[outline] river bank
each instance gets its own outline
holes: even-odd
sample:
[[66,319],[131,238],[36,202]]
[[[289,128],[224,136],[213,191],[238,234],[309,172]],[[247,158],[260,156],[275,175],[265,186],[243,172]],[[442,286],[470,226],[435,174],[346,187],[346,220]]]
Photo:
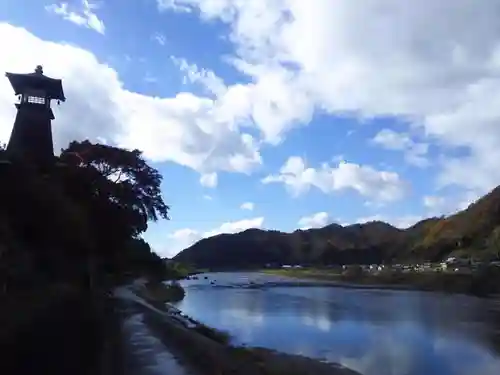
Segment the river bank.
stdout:
[[356,375],[357,373],[340,365],[330,364],[302,356],[286,354],[263,348],[257,348],[237,347],[230,344],[230,337],[225,333],[199,323],[185,316],[181,312],[165,303],[162,299],[149,298],[145,294],[138,292],[145,303],[139,303],[135,306],[140,309],[144,317],[144,321],[150,328],[171,351],[191,366],[194,366],[201,375],[208,374],[267,375]]
[[454,293],[467,294],[482,297],[486,297],[492,295],[496,295],[500,293],[500,268],[496,267],[492,267],[481,271],[471,273],[449,272],[397,272],[385,271],[372,274],[363,272],[357,273],[341,273],[325,269],[308,268],[298,269],[267,269],[260,271],[270,275],[286,276],[285,277],[342,283],[348,286],[373,287],[384,289],[412,289],[426,291],[438,291],[450,293]]

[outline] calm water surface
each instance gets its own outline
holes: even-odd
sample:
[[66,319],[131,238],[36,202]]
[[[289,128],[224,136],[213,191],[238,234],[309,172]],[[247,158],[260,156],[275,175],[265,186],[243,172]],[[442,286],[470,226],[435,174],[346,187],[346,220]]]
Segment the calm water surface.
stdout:
[[187,297],[177,306],[187,314],[211,326],[227,330],[238,344],[267,347],[290,353],[299,354],[339,363],[358,371],[365,375],[500,375],[500,344],[497,333],[500,326],[500,305],[498,301],[479,299],[465,296],[409,291],[396,291],[372,289],[353,289],[319,286],[307,281],[302,285],[290,285],[289,279],[254,273],[213,273],[204,275],[198,280],[184,281]]

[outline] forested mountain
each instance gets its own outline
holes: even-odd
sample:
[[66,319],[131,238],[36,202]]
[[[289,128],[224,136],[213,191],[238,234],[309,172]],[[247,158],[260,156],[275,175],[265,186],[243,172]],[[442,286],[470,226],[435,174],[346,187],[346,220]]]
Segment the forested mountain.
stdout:
[[314,265],[359,263],[363,264],[415,260],[438,261],[452,253],[479,258],[495,257],[498,252],[500,233],[500,186],[472,204],[465,210],[445,218],[431,218],[420,221],[408,229],[402,230],[380,221],[343,226],[334,223],[319,229],[297,230],[291,233],[256,229],[251,229],[235,234],[222,234],[201,240],[177,255],[174,260],[202,268],[245,268],[260,267],[266,264],[309,264]]

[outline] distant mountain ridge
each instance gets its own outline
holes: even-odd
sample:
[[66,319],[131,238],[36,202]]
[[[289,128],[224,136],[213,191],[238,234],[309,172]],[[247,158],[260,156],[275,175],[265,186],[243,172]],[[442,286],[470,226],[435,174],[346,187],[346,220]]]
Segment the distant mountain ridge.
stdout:
[[306,264],[315,265],[360,263],[365,264],[412,260],[438,261],[452,253],[481,258],[492,255],[492,234],[496,229],[500,229],[500,188],[499,186],[464,210],[445,218],[431,218],[423,220],[406,229],[399,229],[387,223],[379,221],[343,226],[334,223],[321,228],[295,231],[288,233],[272,230],[250,229],[234,234],[222,234],[203,239],[178,254],[174,259],[180,262],[191,264],[195,267],[221,269],[262,267],[267,264]]

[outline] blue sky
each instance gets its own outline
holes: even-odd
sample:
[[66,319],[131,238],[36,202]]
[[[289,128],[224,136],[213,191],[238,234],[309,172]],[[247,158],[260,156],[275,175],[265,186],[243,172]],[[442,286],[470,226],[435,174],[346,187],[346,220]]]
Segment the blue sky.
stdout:
[[[222,232],[233,232],[254,226],[287,231],[337,222],[345,224],[381,219],[403,228],[426,216],[453,213],[498,184],[500,173],[495,165],[499,151],[499,110],[500,31],[493,26],[500,2],[494,0],[481,5],[465,0],[439,2],[440,6],[425,2],[375,0],[364,6],[357,1],[292,0],[243,2],[235,0],[104,0],[97,2],[75,0],[62,3],[40,0],[26,0],[21,7],[13,0],[4,0],[0,5],[0,44],[5,54],[0,69],[23,72],[42,62],[48,75],[62,78],[69,100],[57,110],[54,131],[56,147],[63,147],[69,140],[86,138],[143,149],[147,158],[164,174],[163,192],[171,208],[172,221],[153,224],[145,236],[161,255],[172,255],[202,237]],[[6,81],[0,83],[0,137],[7,141],[13,119],[12,92]],[[463,16],[475,11],[475,20]]]

